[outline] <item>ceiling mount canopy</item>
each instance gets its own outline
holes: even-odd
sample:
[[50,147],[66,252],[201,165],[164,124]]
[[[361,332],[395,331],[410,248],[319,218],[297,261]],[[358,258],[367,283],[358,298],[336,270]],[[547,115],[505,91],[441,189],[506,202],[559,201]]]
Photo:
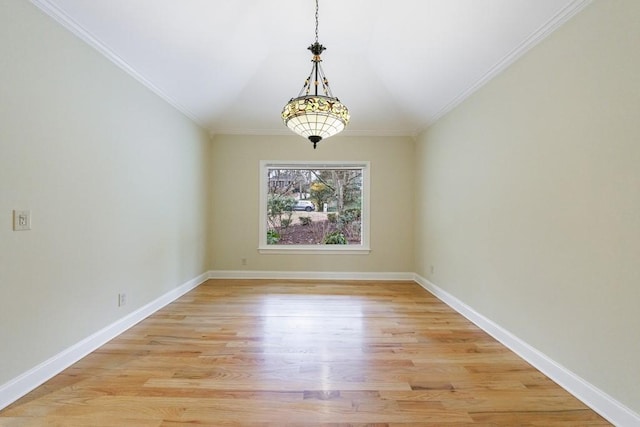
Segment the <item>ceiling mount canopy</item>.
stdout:
[[315,43],[308,47],[312,54],[312,69],[297,97],[290,100],[282,110],[282,119],[289,129],[298,134],[309,139],[315,149],[318,142],[342,131],[349,121],[350,116],[347,107],[341,103],[339,99],[333,95],[321,66],[321,54],[326,49],[318,40],[318,0],[316,0],[315,19]]

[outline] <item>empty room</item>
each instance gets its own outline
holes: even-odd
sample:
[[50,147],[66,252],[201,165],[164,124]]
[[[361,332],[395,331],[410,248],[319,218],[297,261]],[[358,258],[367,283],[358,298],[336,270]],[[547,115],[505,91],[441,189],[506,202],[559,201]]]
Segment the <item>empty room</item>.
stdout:
[[0,426],[525,426],[640,426],[640,71],[640,2],[631,0],[237,0],[1,0],[0,5]]

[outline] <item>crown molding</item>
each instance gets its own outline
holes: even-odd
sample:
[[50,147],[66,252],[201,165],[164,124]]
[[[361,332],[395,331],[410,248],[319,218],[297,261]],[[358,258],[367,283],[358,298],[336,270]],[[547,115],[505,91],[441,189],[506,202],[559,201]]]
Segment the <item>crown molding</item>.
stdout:
[[[210,129],[210,136],[221,135],[238,135],[261,136],[297,136],[284,126],[282,129],[242,129],[232,128]],[[360,137],[409,137],[414,138],[418,135],[416,131],[390,130],[348,130],[348,129],[335,136]]]
[[52,18],[73,34],[95,49],[113,63],[172,106],[201,127],[206,128],[204,121],[199,118],[185,107],[168,95],[161,89],[139,73],[125,60],[114,52],[111,48],[84,29],[79,23],[74,20],[63,10],[48,0],[30,0],[36,7]]
[[455,97],[446,105],[434,115],[432,119],[428,122],[426,127],[416,133],[421,133],[468,98],[474,93],[505,70],[523,56],[527,52],[538,44],[569,20],[589,5],[594,0],[574,0],[552,17],[544,24],[536,30],[511,51],[502,58],[495,64],[473,84],[468,88]]

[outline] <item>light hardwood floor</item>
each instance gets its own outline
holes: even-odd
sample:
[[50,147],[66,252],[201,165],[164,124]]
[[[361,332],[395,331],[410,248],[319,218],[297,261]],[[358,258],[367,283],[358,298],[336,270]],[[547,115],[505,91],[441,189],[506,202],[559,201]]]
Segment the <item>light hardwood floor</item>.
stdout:
[[108,343],[0,413],[0,426],[174,426],[178,425],[239,426],[572,426],[602,426],[610,424],[576,399],[414,282],[316,282],[264,280],[210,280]]

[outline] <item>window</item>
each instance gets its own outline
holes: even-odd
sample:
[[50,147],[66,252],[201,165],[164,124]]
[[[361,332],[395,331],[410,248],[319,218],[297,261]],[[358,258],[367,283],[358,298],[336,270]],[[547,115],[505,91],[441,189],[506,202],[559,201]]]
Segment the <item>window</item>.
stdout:
[[369,253],[369,162],[296,162],[260,161],[260,231],[259,252],[264,253],[355,253],[364,254]]

